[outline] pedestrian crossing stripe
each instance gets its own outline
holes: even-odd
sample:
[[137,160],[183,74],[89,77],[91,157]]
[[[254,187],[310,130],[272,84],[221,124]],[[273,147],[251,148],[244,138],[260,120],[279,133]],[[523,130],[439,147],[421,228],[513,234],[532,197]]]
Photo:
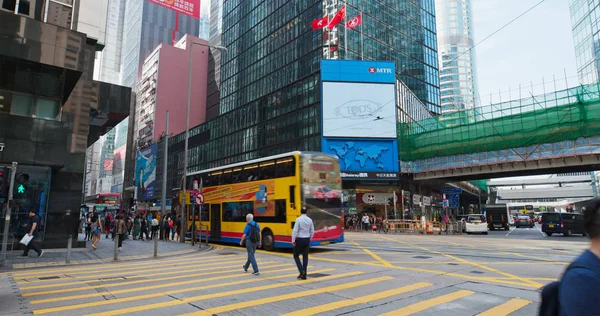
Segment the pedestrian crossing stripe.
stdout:
[[[105,273],[107,269],[96,270],[92,269],[90,270],[86,269],[82,272],[67,272],[64,274],[68,275],[68,278],[73,280],[80,279],[92,279],[102,277],[102,279],[114,276],[123,276],[125,272],[131,271],[136,272],[143,270],[148,267],[139,267],[137,266],[132,268],[119,268],[116,273]],[[195,265],[213,263],[218,264],[224,262],[231,261],[231,258],[220,258],[217,260],[205,260],[199,261],[198,257],[193,259],[181,260],[176,262],[179,266],[161,268],[161,271],[168,271],[180,269],[185,266],[183,264],[193,265],[195,262]],[[41,280],[21,281],[17,284],[25,284],[46,283],[58,280],[56,278],[51,280]],[[56,276],[57,272],[53,274],[36,275],[32,278],[36,278],[48,276]],[[162,266],[165,263],[160,262]],[[159,262],[153,263],[155,265]],[[162,276],[165,273],[161,273]],[[77,276],[82,275],[84,276]]]
[[[164,292],[141,295],[110,300],[86,303],[34,310],[34,314],[38,315],[56,312],[61,312],[69,310],[73,310],[101,306],[105,306],[111,304],[116,304],[140,300],[150,299],[170,295],[187,292],[204,290],[224,287],[255,282],[257,281],[253,278],[243,280],[225,283],[220,283],[189,288],[174,290]],[[263,278],[260,279],[264,280],[274,280],[293,277],[298,274],[293,274],[281,275]],[[285,269],[273,270],[263,273],[267,274],[279,272],[286,272],[298,269],[294,267]],[[212,278],[202,279],[202,281],[212,281],[224,279],[223,277],[216,277]],[[321,273],[334,271],[334,268],[327,268],[329,269],[316,270],[315,272]],[[111,294],[122,294],[125,290],[121,291],[111,291]],[[139,292],[139,289],[131,289],[126,292]],[[230,276],[229,278],[241,277],[241,275]],[[150,290],[154,288],[145,287],[144,290]],[[175,284],[167,284],[169,287],[177,285]],[[103,293],[95,293],[101,295],[93,295],[96,296],[102,296]],[[48,302],[54,302],[53,299],[49,299]],[[196,279],[194,282],[198,282]]]
[[371,294],[356,298],[344,300],[297,311],[281,315],[283,316],[294,316],[313,315],[342,308],[360,304],[364,304],[412,291],[432,286],[434,285],[430,283],[421,282],[410,285],[377,293]]
[[[313,278],[306,280],[302,280],[283,283],[278,283],[260,286],[254,286],[237,290],[207,294],[192,297],[180,298],[178,300],[132,307],[128,308],[122,308],[117,310],[106,312],[91,314],[86,316],[97,316],[120,315],[143,311],[152,310],[167,307],[186,304],[192,302],[235,295],[274,289],[295,285],[299,285],[330,280],[333,280],[347,277],[363,275],[365,272],[355,271],[346,273],[339,274],[317,278]],[[376,279],[370,279],[372,280],[362,281],[366,284],[378,282],[382,280],[373,281]],[[251,281],[253,282],[257,282],[264,278],[260,277],[257,277]],[[388,280],[392,277],[384,277]],[[35,310],[33,314],[37,314]]]
[[[54,294],[83,291],[91,289],[103,288],[119,286],[148,283],[148,280],[144,278],[145,279],[140,280],[124,282],[112,283],[88,286],[84,287],[73,288],[54,290],[34,292],[24,293],[21,295],[25,297]],[[158,278],[152,279],[153,282],[194,277],[210,275],[212,273],[198,273],[196,274],[190,274],[178,276],[174,276],[162,278]],[[239,266],[237,265],[229,265],[231,266],[226,266],[211,268],[198,268],[203,271],[212,270],[216,270],[226,268],[231,268]],[[239,268],[237,269],[216,272],[219,273],[229,273],[239,271]],[[277,265],[271,265],[270,267],[286,266],[288,264],[279,264]],[[180,271],[182,274],[188,271]]]
[[[160,258],[149,260],[146,262],[136,263],[135,267],[149,267],[156,266],[156,264],[167,265],[170,263],[176,263],[181,261],[196,260],[200,262],[206,260],[226,257],[235,255],[220,255],[204,256],[201,254],[197,254],[197,255],[181,257]],[[19,279],[25,277],[31,277],[35,275],[54,275],[58,273],[67,273],[71,272],[80,267],[71,265],[70,267],[65,268],[51,269],[31,270],[20,272],[10,272],[15,279]],[[89,266],[89,265],[82,267],[87,271],[99,271],[114,270],[123,267],[131,267],[131,262],[114,262],[112,263],[107,263]]]
[[330,292],[338,291],[362,286],[375,283],[392,280],[394,278],[390,276],[385,276],[342,284],[315,289],[281,295],[237,303],[211,308],[196,312],[180,315],[181,316],[210,316],[231,311],[272,303],[303,297]]
[[527,300],[523,299],[515,298],[482,313],[478,314],[478,316],[493,316],[508,315],[532,303],[532,301]]
[[455,292],[440,296],[413,304],[396,310],[388,313],[381,314],[378,316],[396,316],[411,315],[416,313],[421,312],[435,306],[443,304],[448,303],[457,299],[465,297],[474,294],[475,292],[467,290],[460,290]]

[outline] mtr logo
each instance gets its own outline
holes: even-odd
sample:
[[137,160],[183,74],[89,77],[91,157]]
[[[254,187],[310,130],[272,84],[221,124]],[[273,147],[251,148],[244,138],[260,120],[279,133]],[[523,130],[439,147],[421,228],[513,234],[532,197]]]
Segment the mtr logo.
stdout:
[[390,74],[392,73],[392,69],[390,68],[381,68],[371,67],[368,69],[369,73],[373,74],[378,73],[386,74]]

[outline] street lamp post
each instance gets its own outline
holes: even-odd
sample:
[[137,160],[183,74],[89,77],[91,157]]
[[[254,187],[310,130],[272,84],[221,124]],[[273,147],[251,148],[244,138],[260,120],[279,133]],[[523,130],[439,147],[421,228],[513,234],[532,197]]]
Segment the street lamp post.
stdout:
[[[189,124],[191,101],[191,91],[193,66],[193,49],[194,45],[202,46],[217,49],[226,52],[227,48],[220,46],[214,46],[191,41],[189,47],[189,61],[188,82],[187,97],[186,120],[184,151],[184,161],[183,184],[181,189],[183,192],[184,202],[180,212],[180,242],[185,242],[185,236],[187,228],[187,218],[186,214],[187,208],[187,201],[186,197],[187,189],[188,155],[189,133]],[[191,236],[193,240],[195,236]]]

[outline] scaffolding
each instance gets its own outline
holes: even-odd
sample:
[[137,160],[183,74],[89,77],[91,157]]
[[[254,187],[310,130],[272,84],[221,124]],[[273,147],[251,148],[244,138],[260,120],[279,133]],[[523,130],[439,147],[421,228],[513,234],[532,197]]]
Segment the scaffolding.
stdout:
[[413,122],[402,122],[398,124],[398,133],[400,157],[403,164],[414,170],[417,162],[455,156],[470,159],[472,154],[487,153],[480,163],[491,158],[488,154],[494,154],[498,160],[502,154],[515,155],[514,159],[525,159],[532,151],[549,150],[548,155],[560,154],[561,147],[586,140],[596,142],[600,132],[600,84],[592,84],[521,98],[517,100],[483,106],[468,110],[460,111]]

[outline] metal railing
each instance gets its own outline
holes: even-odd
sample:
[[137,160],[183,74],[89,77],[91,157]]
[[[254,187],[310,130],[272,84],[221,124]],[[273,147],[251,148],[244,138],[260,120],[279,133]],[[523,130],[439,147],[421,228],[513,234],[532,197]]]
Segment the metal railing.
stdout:
[[[12,259],[14,248],[15,242],[15,238],[14,234],[8,234],[9,240],[7,247],[10,249],[7,248],[7,254],[9,255],[5,256],[10,259],[11,257]],[[4,234],[0,234],[0,240],[2,240],[4,236]]]
[[199,230],[198,232],[197,230],[197,239],[199,242],[199,247],[202,248],[202,242],[204,238],[205,244],[208,248],[209,236],[209,230],[208,225],[200,225]]

